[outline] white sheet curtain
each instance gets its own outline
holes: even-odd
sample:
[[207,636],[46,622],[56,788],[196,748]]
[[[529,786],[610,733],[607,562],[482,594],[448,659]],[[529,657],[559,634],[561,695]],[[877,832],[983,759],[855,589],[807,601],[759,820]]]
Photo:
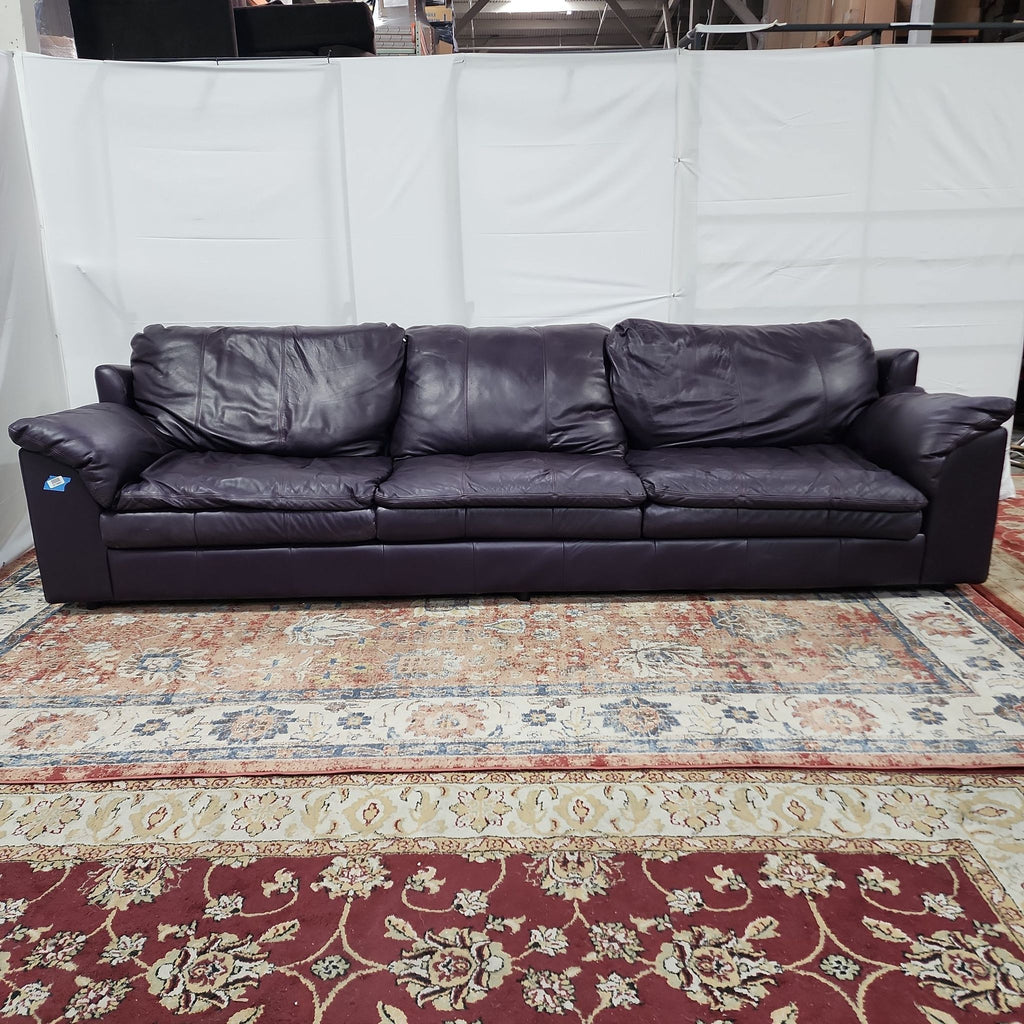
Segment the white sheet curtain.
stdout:
[[[93,401],[92,370],[98,361],[126,362],[131,334],[147,323],[332,324],[370,320],[478,325],[617,320],[629,315],[702,322],[783,322],[847,315],[862,323],[878,347],[912,346],[922,350],[922,383],[936,390],[1015,394],[1024,328],[1024,108],[1024,62],[1013,44],[783,51],[684,52],[273,62],[202,65],[99,63],[17,55],[17,71],[56,331],[73,404]],[[17,337],[31,349],[48,316],[40,289]],[[20,395],[2,382],[9,419],[24,412]],[[6,231],[0,242],[0,267],[14,244]],[[21,128],[5,114],[3,144]]]
[[68,397],[47,289],[39,227],[14,64],[9,54],[0,54],[0,566],[32,545],[15,445],[10,442],[5,427],[16,417],[41,413],[66,406]]

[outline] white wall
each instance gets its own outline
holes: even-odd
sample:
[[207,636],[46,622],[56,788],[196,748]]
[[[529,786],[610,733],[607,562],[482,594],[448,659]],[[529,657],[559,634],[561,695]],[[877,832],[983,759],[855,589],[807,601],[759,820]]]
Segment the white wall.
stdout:
[[1010,44],[777,51],[448,57],[207,65],[99,63],[20,55],[21,80],[56,323],[73,403],[93,401],[92,370],[97,361],[128,361],[130,335],[149,322],[338,324],[378,319],[404,324],[454,322],[472,325],[593,320],[608,324],[627,316],[710,322],[781,322],[847,315],[863,323],[878,347],[912,346],[922,350],[922,384],[937,389],[1014,395],[1024,333],[1024,109],[1024,67],[1019,48]]
[[31,545],[16,448],[7,436],[6,425],[16,417],[53,411],[67,406],[68,398],[47,292],[38,222],[12,55],[0,52],[0,565],[4,564]]

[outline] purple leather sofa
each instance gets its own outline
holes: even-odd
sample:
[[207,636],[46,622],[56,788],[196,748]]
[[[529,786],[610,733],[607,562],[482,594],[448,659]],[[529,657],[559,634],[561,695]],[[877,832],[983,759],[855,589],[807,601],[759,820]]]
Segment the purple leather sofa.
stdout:
[[54,602],[549,592],[879,587],[983,581],[987,573],[1012,400],[926,393],[916,387],[916,351],[876,351],[851,321],[756,327],[690,326],[628,319],[610,331],[598,325],[468,329],[459,327],[217,328],[151,326],[133,339],[131,366],[100,366],[96,373],[100,403],[15,422],[9,432],[18,445],[45,594]]

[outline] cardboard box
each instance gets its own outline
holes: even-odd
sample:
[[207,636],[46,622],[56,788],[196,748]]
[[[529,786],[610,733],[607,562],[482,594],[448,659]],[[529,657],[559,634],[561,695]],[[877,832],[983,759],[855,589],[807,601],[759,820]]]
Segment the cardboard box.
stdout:
[[[832,0],[766,0],[763,19],[768,22],[775,21],[791,23],[825,23],[833,21],[832,10]],[[765,34],[765,49],[778,49],[815,46],[826,37],[826,33],[800,32],[774,32]]]

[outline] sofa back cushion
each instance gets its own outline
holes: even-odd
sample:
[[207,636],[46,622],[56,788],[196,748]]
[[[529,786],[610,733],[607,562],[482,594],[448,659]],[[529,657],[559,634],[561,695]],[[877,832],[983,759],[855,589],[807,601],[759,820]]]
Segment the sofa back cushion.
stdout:
[[402,329],[393,325],[367,324],[340,328],[280,327],[272,328],[149,326],[132,340],[132,366],[135,405],[180,447],[191,450],[256,451],[298,456],[382,455],[400,400],[404,344]]
[[621,453],[624,449],[624,430],[615,413],[604,369],[603,344],[607,329],[595,324],[539,327],[469,328],[450,326],[409,329],[405,383],[399,415],[392,435],[391,452],[394,456],[552,450],[581,453]]
[[645,449],[670,446],[753,445],[789,445],[830,443],[839,439],[860,410],[877,397],[877,368],[870,340],[852,320],[838,320],[792,325],[746,326],[695,326],[631,319],[618,324],[609,335],[607,345],[610,384],[620,417],[625,425],[631,447]]

